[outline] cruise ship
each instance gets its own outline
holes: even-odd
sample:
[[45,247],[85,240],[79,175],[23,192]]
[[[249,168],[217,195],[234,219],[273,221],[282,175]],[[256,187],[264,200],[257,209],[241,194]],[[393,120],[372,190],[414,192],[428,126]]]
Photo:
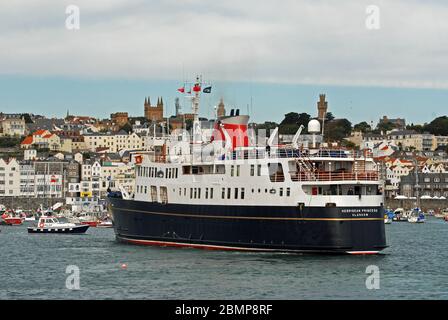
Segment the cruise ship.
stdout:
[[[191,99],[194,117],[192,134],[179,130],[163,137],[148,137],[150,150],[135,157],[136,169],[136,183],[134,193],[130,194],[124,190],[108,193],[108,203],[117,240],[131,244],[142,245],[183,247],[224,250],[297,253],[376,254],[386,247],[382,186],[376,165],[369,152],[348,150],[339,148],[324,148],[321,137],[321,122],[315,119],[308,122],[308,133],[313,135],[308,144],[301,139],[302,126],[289,144],[276,144],[277,129],[268,137],[255,139],[252,129],[248,128],[249,116],[239,114],[239,110],[233,110],[229,115],[216,118],[211,136],[203,133],[198,116],[201,91],[196,89]],[[201,83],[198,77],[195,88],[200,88]]]

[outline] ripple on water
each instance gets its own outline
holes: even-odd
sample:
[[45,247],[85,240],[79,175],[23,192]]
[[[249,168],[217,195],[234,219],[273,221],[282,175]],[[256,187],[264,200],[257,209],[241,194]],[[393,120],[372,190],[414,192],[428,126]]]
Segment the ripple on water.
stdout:
[[[0,284],[0,299],[391,299],[448,299],[448,278],[445,271],[448,252],[444,245],[448,235],[448,224],[430,217],[425,224],[394,223],[386,226],[387,240],[390,247],[379,256],[335,256],[205,251],[191,249],[151,248],[120,244],[116,242],[113,230],[90,228],[87,235],[28,235],[25,226],[15,227],[1,227],[0,242],[2,280]],[[80,290],[68,290],[65,286],[67,265],[77,265],[80,269]],[[380,290],[366,290],[366,267],[370,265],[377,265],[380,270]],[[120,266],[124,263],[128,266],[124,269]]]

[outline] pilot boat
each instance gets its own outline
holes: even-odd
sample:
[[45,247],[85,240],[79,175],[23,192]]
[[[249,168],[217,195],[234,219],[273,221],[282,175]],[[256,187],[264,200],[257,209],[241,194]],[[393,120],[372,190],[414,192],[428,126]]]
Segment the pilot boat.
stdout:
[[38,225],[33,227],[28,227],[28,233],[63,233],[67,234],[74,233],[80,234],[81,233],[85,233],[89,227],[88,225],[77,225],[73,223],[68,223],[60,222],[57,218],[48,216],[41,216],[38,221]]

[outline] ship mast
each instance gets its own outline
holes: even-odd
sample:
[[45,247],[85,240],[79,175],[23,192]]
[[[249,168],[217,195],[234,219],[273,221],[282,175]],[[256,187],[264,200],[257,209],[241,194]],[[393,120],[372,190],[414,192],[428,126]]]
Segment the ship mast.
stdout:
[[193,143],[196,144],[201,144],[202,142],[201,127],[199,119],[199,109],[200,95],[202,82],[201,78],[197,75],[196,80],[196,81],[193,88],[194,96],[192,96],[192,112],[194,116],[193,125]]

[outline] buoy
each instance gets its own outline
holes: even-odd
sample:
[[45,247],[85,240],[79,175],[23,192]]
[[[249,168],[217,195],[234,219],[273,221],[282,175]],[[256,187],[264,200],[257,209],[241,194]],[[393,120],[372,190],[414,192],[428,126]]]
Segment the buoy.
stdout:
[[123,269],[127,269],[127,264],[123,263],[122,265],[121,263],[121,268]]

